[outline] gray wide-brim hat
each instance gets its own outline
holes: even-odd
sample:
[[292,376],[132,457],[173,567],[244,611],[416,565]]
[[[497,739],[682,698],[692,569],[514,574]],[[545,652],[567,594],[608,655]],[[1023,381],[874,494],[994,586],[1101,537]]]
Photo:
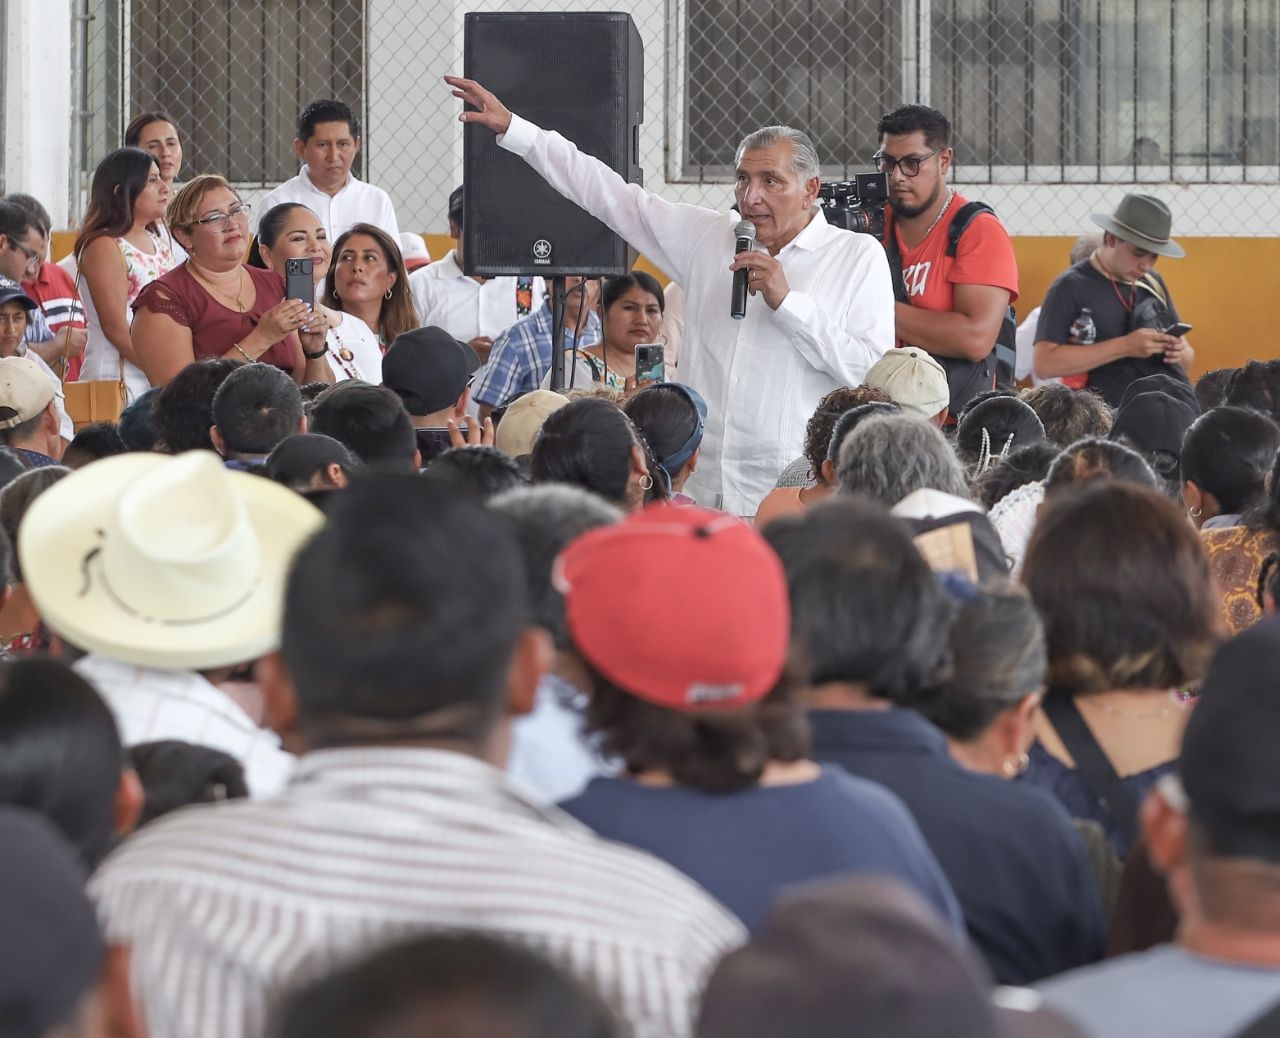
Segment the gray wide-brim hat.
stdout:
[[1113,214],[1092,214],[1091,219],[1105,230],[1137,247],[1165,257],[1180,258],[1185,257],[1185,250],[1170,238],[1172,220],[1171,211],[1163,201],[1151,195],[1129,193],[1124,196]]

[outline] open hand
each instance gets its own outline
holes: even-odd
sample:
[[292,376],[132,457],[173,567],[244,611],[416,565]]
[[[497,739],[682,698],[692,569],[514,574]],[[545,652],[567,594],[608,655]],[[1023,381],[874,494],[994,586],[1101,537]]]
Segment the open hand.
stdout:
[[479,425],[473,420],[468,420],[466,438],[455,419],[449,419],[446,424],[449,434],[451,446],[456,447],[493,446],[495,434],[494,426],[491,418],[487,417]]
[[444,76],[444,81],[453,88],[452,95],[461,99],[470,107],[459,115],[459,120],[463,122],[475,122],[490,129],[496,134],[504,134],[510,126],[511,112],[489,91],[475,81],[453,76]]

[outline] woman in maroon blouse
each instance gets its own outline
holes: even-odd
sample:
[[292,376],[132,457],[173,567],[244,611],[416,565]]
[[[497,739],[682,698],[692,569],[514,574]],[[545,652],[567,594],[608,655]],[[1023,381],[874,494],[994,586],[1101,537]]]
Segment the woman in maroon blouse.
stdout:
[[299,383],[333,380],[325,348],[326,317],[305,303],[284,298],[283,279],[276,273],[247,266],[243,261],[248,243],[248,206],[242,203],[224,178],[204,174],[187,183],[169,205],[167,217],[173,236],[188,253],[188,261],[149,284],[133,304],[135,315],[130,333],[138,359],[152,386],[163,386],[185,367],[199,359],[217,357],[245,362],[266,362],[281,368]]

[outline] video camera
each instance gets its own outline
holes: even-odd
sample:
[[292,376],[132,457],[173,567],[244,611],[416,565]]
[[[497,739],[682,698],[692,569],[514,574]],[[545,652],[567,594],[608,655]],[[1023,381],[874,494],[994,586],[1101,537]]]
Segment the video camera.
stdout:
[[885,209],[889,198],[887,176],[883,173],[856,174],[852,181],[828,182],[820,184],[819,203],[827,222],[833,226],[882,238],[885,226]]

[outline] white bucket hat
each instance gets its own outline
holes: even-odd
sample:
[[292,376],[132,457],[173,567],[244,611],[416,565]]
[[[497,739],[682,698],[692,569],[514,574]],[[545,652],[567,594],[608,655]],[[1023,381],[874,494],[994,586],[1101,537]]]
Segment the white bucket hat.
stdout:
[[121,662],[172,670],[200,670],[253,660],[279,646],[285,576],[295,551],[324,523],[322,513],[291,490],[258,476],[228,471],[212,452],[194,451],[175,457],[152,454],[125,454],[95,462],[60,481],[38,497],[22,521],[17,546],[24,576],[35,604],[49,627],[78,647]]

